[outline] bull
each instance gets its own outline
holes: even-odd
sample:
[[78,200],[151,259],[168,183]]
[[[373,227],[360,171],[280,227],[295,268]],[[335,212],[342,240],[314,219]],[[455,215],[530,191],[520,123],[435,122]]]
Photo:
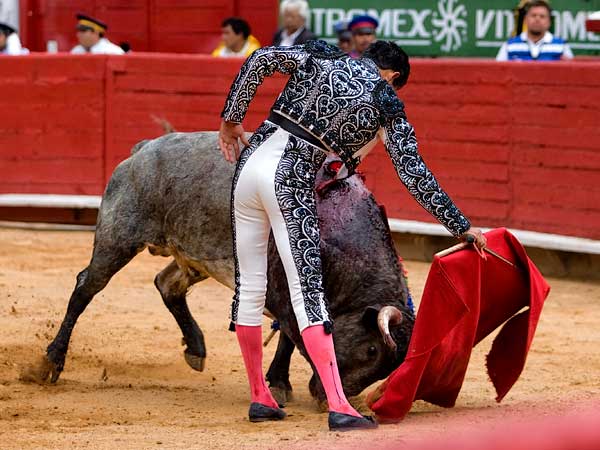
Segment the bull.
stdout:
[[[202,332],[188,309],[186,294],[191,285],[211,277],[233,290],[234,284],[234,267],[230,217],[230,196],[234,167],[223,160],[217,148],[217,132],[171,133],[156,139],[138,143],[132,150],[132,155],[117,166],[104,192],[98,215],[91,261],[78,275],[64,319],[56,336],[47,349],[40,377],[55,383],[63,370],[71,334],[76,322],[95,295],[103,289],[114,275],[146,247],[152,255],[170,256],[174,259],[155,277],[155,285],[183,334],[185,360],[192,369],[203,371],[207,354]],[[342,383],[347,395],[356,395],[372,383],[385,377],[404,360],[415,317],[408,303],[409,294],[402,266],[395,251],[385,215],[358,174],[339,181],[334,178],[341,161],[330,157],[319,171],[317,178],[317,205],[320,221],[324,285],[334,326],[334,341]],[[279,322],[282,332],[275,356],[267,374],[270,386],[279,402],[285,404],[292,390],[289,380],[290,358],[295,346],[310,363],[302,342],[289,297],[286,277],[272,238],[269,247],[269,269],[266,308]],[[313,366],[313,376],[309,384],[310,393],[320,401],[326,398]]]

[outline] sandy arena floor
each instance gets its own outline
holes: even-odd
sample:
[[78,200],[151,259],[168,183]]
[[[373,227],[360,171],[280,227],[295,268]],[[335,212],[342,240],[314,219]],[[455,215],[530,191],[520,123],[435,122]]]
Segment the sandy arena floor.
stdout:
[[[231,291],[210,279],[194,287],[189,297],[190,308],[205,334],[209,355],[204,373],[192,371],[183,360],[180,331],[152,284],[153,276],[167,264],[167,259],[143,253],[118,274],[88,307],[75,328],[65,369],[57,385],[41,385],[19,382],[20,370],[36,361],[54,336],[61,321],[78,272],[88,264],[93,241],[92,232],[55,232],[0,229],[0,449],[98,448],[103,449],[183,448],[221,449],[240,448],[363,448],[386,442],[406,443],[452,432],[481,429],[490,426],[494,419],[535,417],[581,410],[587,405],[600,402],[600,285],[566,280],[549,279],[552,288],[523,375],[501,405],[495,403],[493,389],[484,371],[484,358],[491,342],[488,338],[475,350],[457,407],[447,410],[418,402],[404,422],[367,433],[328,433],[325,414],[319,413],[308,392],[309,366],[300,356],[294,355],[292,373],[296,400],[287,407],[289,417],[281,423],[252,424],[247,421],[248,394],[246,378],[234,335],[227,330]],[[408,261],[409,279],[415,298],[419,299],[429,265]],[[266,349],[265,366],[276,347],[275,341]]]

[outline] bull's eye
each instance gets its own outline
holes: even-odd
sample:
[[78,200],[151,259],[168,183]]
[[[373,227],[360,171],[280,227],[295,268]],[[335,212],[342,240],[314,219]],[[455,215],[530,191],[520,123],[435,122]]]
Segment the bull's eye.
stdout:
[[376,356],[377,352],[377,350],[375,346],[370,346],[367,351],[367,355],[370,357],[372,357]]

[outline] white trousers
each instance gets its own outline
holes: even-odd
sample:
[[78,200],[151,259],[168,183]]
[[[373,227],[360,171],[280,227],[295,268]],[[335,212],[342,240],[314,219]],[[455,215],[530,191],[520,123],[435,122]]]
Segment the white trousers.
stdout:
[[269,122],[265,122],[257,131],[241,154],[234,180],[232,205],[233,211],[234,247],[236,259],[236,291],[232,308],[232,321],[240,325],[253,326],[261,325],[267,287],[267,258],[269,235],[272,229],[278,251],[284,266],[292,304],[300,331],[311,325],[321,324],[330,321],[323,294],[320,252],[320,238],[314,193],[314,179],[326,156],[322,151]]

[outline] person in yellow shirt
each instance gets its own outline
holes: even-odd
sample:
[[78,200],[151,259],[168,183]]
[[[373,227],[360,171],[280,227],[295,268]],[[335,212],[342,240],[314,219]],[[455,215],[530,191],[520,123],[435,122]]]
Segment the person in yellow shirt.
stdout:
[[251,35],[251,30],[249,24],[243,19],[235,17],[226,18],[222,23],[222,43],[212,52],[212,56],[219,57],[247,57],[261,46],[259,42],[255,37]]

